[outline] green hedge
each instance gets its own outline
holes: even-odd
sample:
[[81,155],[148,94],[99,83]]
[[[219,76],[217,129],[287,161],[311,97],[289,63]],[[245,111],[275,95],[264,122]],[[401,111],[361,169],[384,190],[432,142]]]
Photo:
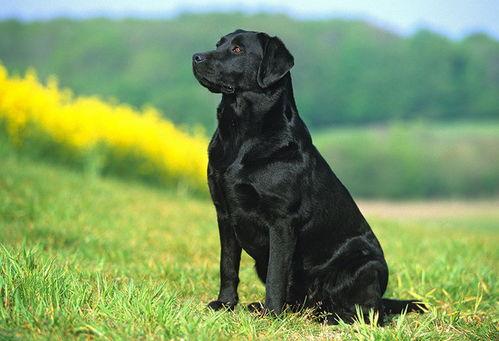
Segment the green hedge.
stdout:
[[355,196],[364,197],[407,198],[454,197],[467,198],[485,196],[495,196],[499,194],[499,125],[495,124],[486,125],[466,124],[433,125],[421,123],[397,123],[382,127],[328,130],[314,135],[316,144],[337,175]]

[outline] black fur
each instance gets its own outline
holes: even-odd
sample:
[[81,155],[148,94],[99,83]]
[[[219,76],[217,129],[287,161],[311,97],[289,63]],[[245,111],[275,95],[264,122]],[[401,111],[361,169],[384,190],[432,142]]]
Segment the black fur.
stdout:
[[312,306],[317,314],[331,314],[327,321],[335,324],[337,317],[352,323],[356,314],[356,304],[366,316],[370,309],[378,311],[381,322],[385,313],[399,313],[405,309],[409,311],[421,311],[416,301],[382,300],[388,281],[388,270],[381,246],[347,190],[338,179],[312,143],[310,134],[300,117],[294,99],[290,71],[294,63],[293,57],[279,38],[262,33],[238,30],[221,38],[215,51],[193,54],[193,72],[198,81],[212,92],[222,93],[222,99],[217,111],[218,125],[209,146],[208,180],[210,191],[217,213],[221,244],[220,276],[221,280],[218,299],[208,304],[212,309],[234,308],[238,301],[237,289],[240,258],[243,249],[254,259],[258,276],[266,284],[265,304],[250,304],[250,310],[263,310],[278,314],[288,305],[292,308]]

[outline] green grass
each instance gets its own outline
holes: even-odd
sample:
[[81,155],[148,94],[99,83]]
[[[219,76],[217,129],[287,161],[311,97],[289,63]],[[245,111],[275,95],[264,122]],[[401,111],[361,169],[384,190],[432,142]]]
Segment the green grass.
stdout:
[[[423,298],[430,306],[428,313],[393,317],[384,328],[358,323],[352,326],[324,326],[314,322],[304,314],[288,314],[278,318],[260,318],[252,315],[239,306],[234,313],[209,311],[204,306],[217,295],[219,245],[214,209],[209,201],[136,184],[101,178],[26,159],[15,154],[4,145],[0,146],[0,340],[133,339],[187,339],[192,340],[247,339],[438,340],[490,340],[499,338],[497,306],[498,291],[497,276],[499,253],[498,214],[481,216],[392,219],[368,217],[385,250],[391,273],[387,297],[406,298]],[[264,298],[264,286],[257,281],[250,258],[244,256],[241,269],[240,300],[244,304]]]

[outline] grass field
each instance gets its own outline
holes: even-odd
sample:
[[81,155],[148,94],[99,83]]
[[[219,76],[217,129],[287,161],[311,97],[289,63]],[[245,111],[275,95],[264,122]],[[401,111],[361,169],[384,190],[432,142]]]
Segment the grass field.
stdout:
[[[391,270],[387,297],[424,299],[431,307],[425,315],[411,314],[393,317],[384,328],[358,323],[352,326],[323,326],[310,320],[305,314],[290,314],[277,318],[257,318],[240,307],[233,313],[208,311],[204,305],[217,295],[219,245],[214,210],[209,201],[127,182],[96,177],[21,158],[0,144],[0,340],[45,339],[50,340],[83,339],[184,339],[189,340],[246,339],[431,340],[491,340],[499,338],[498,296],[497,273],[499,261],[499,201],[472,203],[416,203],[360,202],[382,244]],[[258,282],[250,258],[244,255],[241,270],[240,299],[243,304],[264,298],[264,286]]]

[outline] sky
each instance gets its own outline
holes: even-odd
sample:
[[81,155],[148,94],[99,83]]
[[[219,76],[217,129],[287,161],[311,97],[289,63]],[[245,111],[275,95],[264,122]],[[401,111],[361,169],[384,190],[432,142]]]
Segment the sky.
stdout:
[[38,0],[0,0],[0,19],[15,18],[24,20],[43,19],[43,20],[61,16],[79,18],[102,16],[117,18],[125,17],[156,18],[167,18],[186,12],[230,11],[237,10],[248,13],[268,12],[285,14],[299,19],[320,18],[347,18],[364,19],[402,34],[409,34],[420,28],[427,28],[457,39],[474,32],[484,32],[499,40],[499,0],[344,0],[340,1],[330,0],[310,0],[306,1],[290,0],[283,1],[273,0],[196,0]]

